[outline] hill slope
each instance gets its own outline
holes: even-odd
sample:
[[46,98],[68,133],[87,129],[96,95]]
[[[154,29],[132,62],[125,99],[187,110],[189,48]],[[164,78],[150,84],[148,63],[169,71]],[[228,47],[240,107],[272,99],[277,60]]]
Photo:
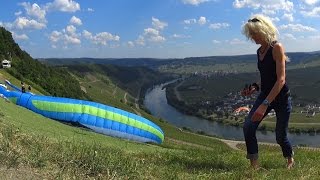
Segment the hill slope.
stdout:
[[84,77],[90,75],[96,80],[100,80],[105,83],[108,84],[112,83],[129,93],[132,96],[140,100],[143,99],[146,90],[154,85],[164,82],[172,78],[171,76],[157,72],[145,67],[127,67],[111,65],[105,65],[89,64],[83,65],[66,65],[64,66],[71,72],[80,77]]
[[248,166],[249,164],[245,158],[244,146],[240,146],[241,151],[231,149],[221,142],[212,138],[180,131],[166,123],[155,119],[149,115],[145,115],[160,125],[166,135],[164,144],[159,146],[148,144],[142,144],[101,135],[84,129],[69,126],[43,117],[23,108],[0,99],[0,145],[0,176],[7,177],[11,173],[19,177],[31,177],[31,179],[68,179],[72,178],[81,179],[87,178],[104,179],[227,179],[255,179],[268,178],[285,179],[318,178],[320,166],[318,162],[320,155],[319,151],[296,149],[296,168],[290,171],[286,170],[284,161],[278,147],[261,146],[261,164],[264,169],[259,171],[252,171]]

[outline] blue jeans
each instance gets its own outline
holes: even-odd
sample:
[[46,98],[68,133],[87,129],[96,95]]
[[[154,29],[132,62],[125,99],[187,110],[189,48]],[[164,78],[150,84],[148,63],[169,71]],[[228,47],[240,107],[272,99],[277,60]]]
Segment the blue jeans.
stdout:
[[[291,98],[289,93],[283,94],[285,93],[280,93],[271,104],[268,108],[263,118],[274,108],[276,115],[276,130],[275,128],[276,135],[276,139],[277,143],[281,146],[284,157],[288,158],[293,156],[292,146],[290,142],[287,137],[288,125],[290,114],[292,107]],[[253,160],[258,159],[258,147],[256,135],[256,131],[261,121],[254,122],[251,120],[252,116],[256,110],[261,104],[266,97],[266,96],[262,91],[254,103],[254,104],[245,120],[244,124],[243,129],[247,150],[247,158]]]

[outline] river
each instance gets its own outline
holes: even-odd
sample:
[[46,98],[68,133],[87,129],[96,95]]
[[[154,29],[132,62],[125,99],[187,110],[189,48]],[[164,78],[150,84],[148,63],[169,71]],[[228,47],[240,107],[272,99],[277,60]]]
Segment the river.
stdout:
[[[186,127],[190,129],[195,132],[202,131],[209,135],[217,136],[225,139],[234,140],[244,140],[242,129],[243,128],[226,125],[219,123],[210,121],[196,117],[192,116],[186,115],[178,111],[167,103],[166,94],[166,89],[162,87],[169,83],[156,86],[148,92],[145,96],[144,105],[150,110],[151,114],[155,116],[163,119],[169,123],[179,128]],[[320,147],[320,134],[297,134],[289,133],[288,136],[290,140],[293,145],[305,145],[313,147]],[[257,131],[257,137],[259,142],[265,142],[276,143],[275,136],[275,132],[267,131]]]

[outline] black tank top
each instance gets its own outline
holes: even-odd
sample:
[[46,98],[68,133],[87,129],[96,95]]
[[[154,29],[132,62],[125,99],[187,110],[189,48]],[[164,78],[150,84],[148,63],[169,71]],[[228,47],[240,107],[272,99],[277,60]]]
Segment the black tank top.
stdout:
[[[257,50],[258,62],[258,68],[260,72],[261,84],[261,91],[267,96],[270,92],[277,80],[276,67],[276,63],[274,59],[272,54],[273,50],[273,46],[270,46],[270,47],[266,53],[262,61],[260,60],[259,55],[259,49]],[[285,95],[289,92],[289,88],[286,82],[283,87],[279,93],[278,96],[281,95]],[[275,44],[276,42],[272,43]]]

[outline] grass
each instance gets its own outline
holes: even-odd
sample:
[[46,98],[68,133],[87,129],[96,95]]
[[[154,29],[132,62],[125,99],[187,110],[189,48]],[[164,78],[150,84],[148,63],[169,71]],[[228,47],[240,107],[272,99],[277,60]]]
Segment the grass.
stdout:
[[86,89],[87,95],[88,95],[93,99],[98,102],[109,105],[115,107],[123,109],[127,111],[133,112],[132,108],[127,104],[134,104],[134,98],[128,94],[127,95],[126,100],[127,98],[127,103],[125,103],[125,98],[124,100],[125,94],[126,92],[121,89],[111,82],[106,76],[89,74],[84,77],[85,78],[78,77],[74,74],[81,83],[79,84]]
[[[249,164],[245,157],[244,145],[238,146],[243,150],[235,150],[218,140],[211,137],[181,131],[162,120],[141,111],[142,115],[159,125],[165,133],[165,142],[161,145],[136,143],[95,133],[86,129],[71,126],[49,119],[45,118],[26,109],[0,99],[0,176],[9,178],[6,174],[13,171],[17,174],[21,173],[20,177],[30,177],[30,179],[317,179],[320,174],[320,166],[318,162],[320,155],[319,151],[313,151],[295,148],[297,167],[289,172],[285,167],[285,162],[278,147],[260,146],[261,165],[265,170],[254,171],[249,168]],[[97,88],[95,84],[91,84],[93,88]],[[96,96],[103,100],[103,96]]]

